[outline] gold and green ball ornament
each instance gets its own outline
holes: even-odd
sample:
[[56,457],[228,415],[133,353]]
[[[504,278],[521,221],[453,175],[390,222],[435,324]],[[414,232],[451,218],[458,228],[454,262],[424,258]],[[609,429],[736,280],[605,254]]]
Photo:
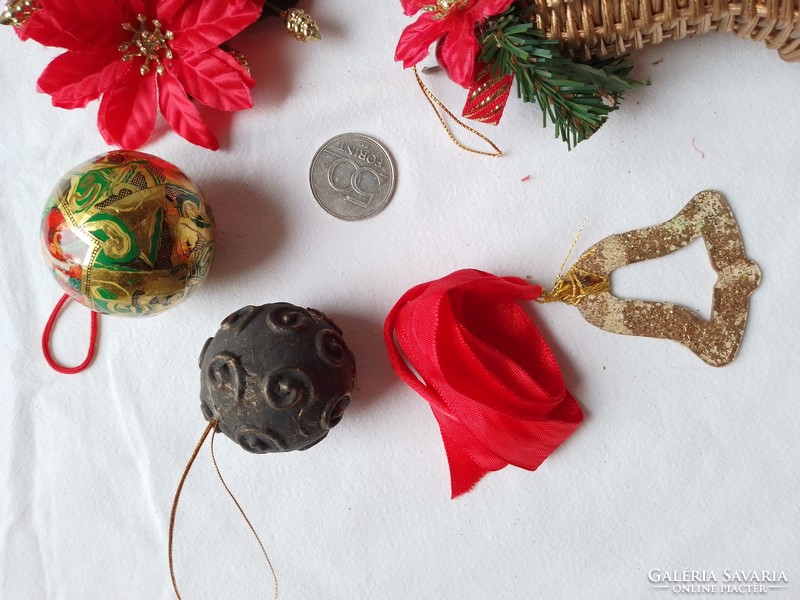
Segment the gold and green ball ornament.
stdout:
[[133,151],[113,151],[96,157],[73,168],[60,180],[51,194],[44,211],[41,233],[45,258],[55,278],[70,297],[97,312],[122,316],[149,316],[162,312],[186,298],[207,276],[213,257],[214,228],[211,212],[197,186],[177,167],[155,156]]

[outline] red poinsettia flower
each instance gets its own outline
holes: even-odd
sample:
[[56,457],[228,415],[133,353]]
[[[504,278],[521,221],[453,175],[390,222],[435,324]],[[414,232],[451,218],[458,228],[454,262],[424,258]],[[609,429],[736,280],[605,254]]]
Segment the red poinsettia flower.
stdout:
[[245,68],[219,46],[257,19],[260,13],[259,5],[251,0],[67,0],[40,0],[40,8],[19,31],[20,37],[33,39],[47,46],[61,47],[68,50],[51,61],[38,80],[38,90],[51,95],[54,106],[70,109],[86,107],[87,103],[102,96],[98,116],[98,127],[107,143],[134,150],[145,143],[153,131],[158,108],[172,128],[185,139],[210,149],[218,149],[219,143],[200,115],[190,97],[210,107],[227,111],[246,109],[253,106],[250,90],[255,84]]
[[443,38],[443,43],[438,56],[443,68],[448,72],[452,80],[464,87],[469,87],[473,83],[475,66],[480,47],[475,31],[476,25],[491,17],[502,13],[508,9],[514,0],[401,0],[406,15],[413,15],[421,10],[425,11],[416,22],[406,27],[401,36],[396,51],[395,60],[403,62],[405,68],[416,65],[427,56],[431,44]]

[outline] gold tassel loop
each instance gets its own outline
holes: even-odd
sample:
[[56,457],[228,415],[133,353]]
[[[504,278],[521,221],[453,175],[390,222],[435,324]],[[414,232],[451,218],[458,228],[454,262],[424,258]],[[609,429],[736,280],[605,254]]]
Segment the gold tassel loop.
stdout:
[[[576,307],[585,297],[610,291],[609,275],[600,275],[586,270],[573,265],[568,272],[564,274],[563,270],[574,250],[586,224],[585,219],[576,234],[566,256],[562,262],[558,276],[552,290],[548,292],[543,290],[542,294],[536,301],[540,303],[562,302]],[[590,249],[584,256],[592,252]]]
[[573,266],[568,272],[558,278],[552,290],[548,292],[544,291],[537,301],[541,303],[562,302],[574,306],[579,304],[586,297],[610,291],[609,276],[595,274]]

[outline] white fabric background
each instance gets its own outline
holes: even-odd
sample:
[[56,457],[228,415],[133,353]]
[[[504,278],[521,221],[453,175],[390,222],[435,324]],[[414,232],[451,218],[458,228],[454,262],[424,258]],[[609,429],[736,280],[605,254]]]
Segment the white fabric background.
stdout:
[[[97,359],[86,373],[68,378],[49,371],[41,356],[38,336],[60,293],[40,257],[38,231],[42,207],[53,185],[67,168],[108,149],[95,127],[97,103],[76,112],[56,109],[34,88],[37,76],[57,51],[18,42],[9,29],[0,31],[3,120],[0,141],[0,261],[6,282],[0,295],[0,599],[170,599],[166,552],[168,513],[177,480],[205,424],[199,411],[197,354],[225,316],[244,305],[284,300],[321,309],[338,322],[358,359],[359,387],[341,425],[309,453],[251,456],[222,436],[217,443],[220,466],[272,553],[284,599],[401,599],[664,598],[675,593],[653,589],[646,576],[652,570],[785,570],[789,588],[767,594],[781,600],[800,597],[800,497],[797,286],[800,212],[799,65],[785,63],[763,45],[716,34],[656,46],[636,54],[638,76],[652,78],[652,86],[633,92],[600,133],[571,152],[542,127],[539,110],[512,100],[500,128],[479,127],[508,153],[497,161],[456,150],[441,129],[410,74],[393,62],[394,45],[407,20],[397,2],[306,2],[324,32],[322,43],[302,45],[283,35],[277,22],[255,27],[234,44],[248,56],[258,82],[255,109],[233,115],[207,113],[224,146],[216,154],[190,145],[161,123],[145,150],[180,165],[204,190],[217,218],[218,254],[208,282],[186,304],[150,320],[102,319]],[[381,339],[383,316],[408,287],[467,266],[551,284],[579,225],[589,219],[574,256],[608,235],[661,222],[676,214],[694,193],[710,187],[726,193],[740,225],[748,254],[762,266],[763,283],[752,299],[748,326],[738,359],[727,368],[711,369],[677,343],[611,335],[586,324],[575,309],[561,304],[532,309],[587,417],[585,423],[536,473],[510,468],[488,476],[468,495],[451,502],[445,453],[430,408],[391,373]],[[214,477],[206,449],[187,482],[177,525],[177,574],[185,599],[271,598],[271,581],[253,540]],[[318,209],[307,184],[309,162],[323,141],[347,130],[373,135],[390,149],[397,166],[397,192],[384,213],[363,222],[340,222]],[[615,293],[681,302],[708,312],[714,276],[700,243],[675,256],[617,272]],[[64,363],[79,362],[86,348],[89,314],[72,303],[55,330],[54,345]],[[426,79],[442,101],[459,110],[465,93],[440,74]]]

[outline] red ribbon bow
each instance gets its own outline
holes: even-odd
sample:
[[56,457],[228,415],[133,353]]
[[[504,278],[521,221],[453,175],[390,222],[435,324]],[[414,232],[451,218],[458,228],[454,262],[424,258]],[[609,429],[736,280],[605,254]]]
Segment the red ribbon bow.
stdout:
[[[541,293],[541,287],[528,285],[524,280],[514,277],[501,278],[478,270],[460,270],[441,279],[416,286],[404,294],[386,318],[384,336],[391,363],[397,375],[429,402],[440,427],[450,467],[453,498],[467,492],[487,473],[512,464],[528,470],[535,470],[577,427],[584,418],[580,407],[567,390],[553,353],[516,299],[535,300]],[[420,375],[415,376],[409,365]]]

